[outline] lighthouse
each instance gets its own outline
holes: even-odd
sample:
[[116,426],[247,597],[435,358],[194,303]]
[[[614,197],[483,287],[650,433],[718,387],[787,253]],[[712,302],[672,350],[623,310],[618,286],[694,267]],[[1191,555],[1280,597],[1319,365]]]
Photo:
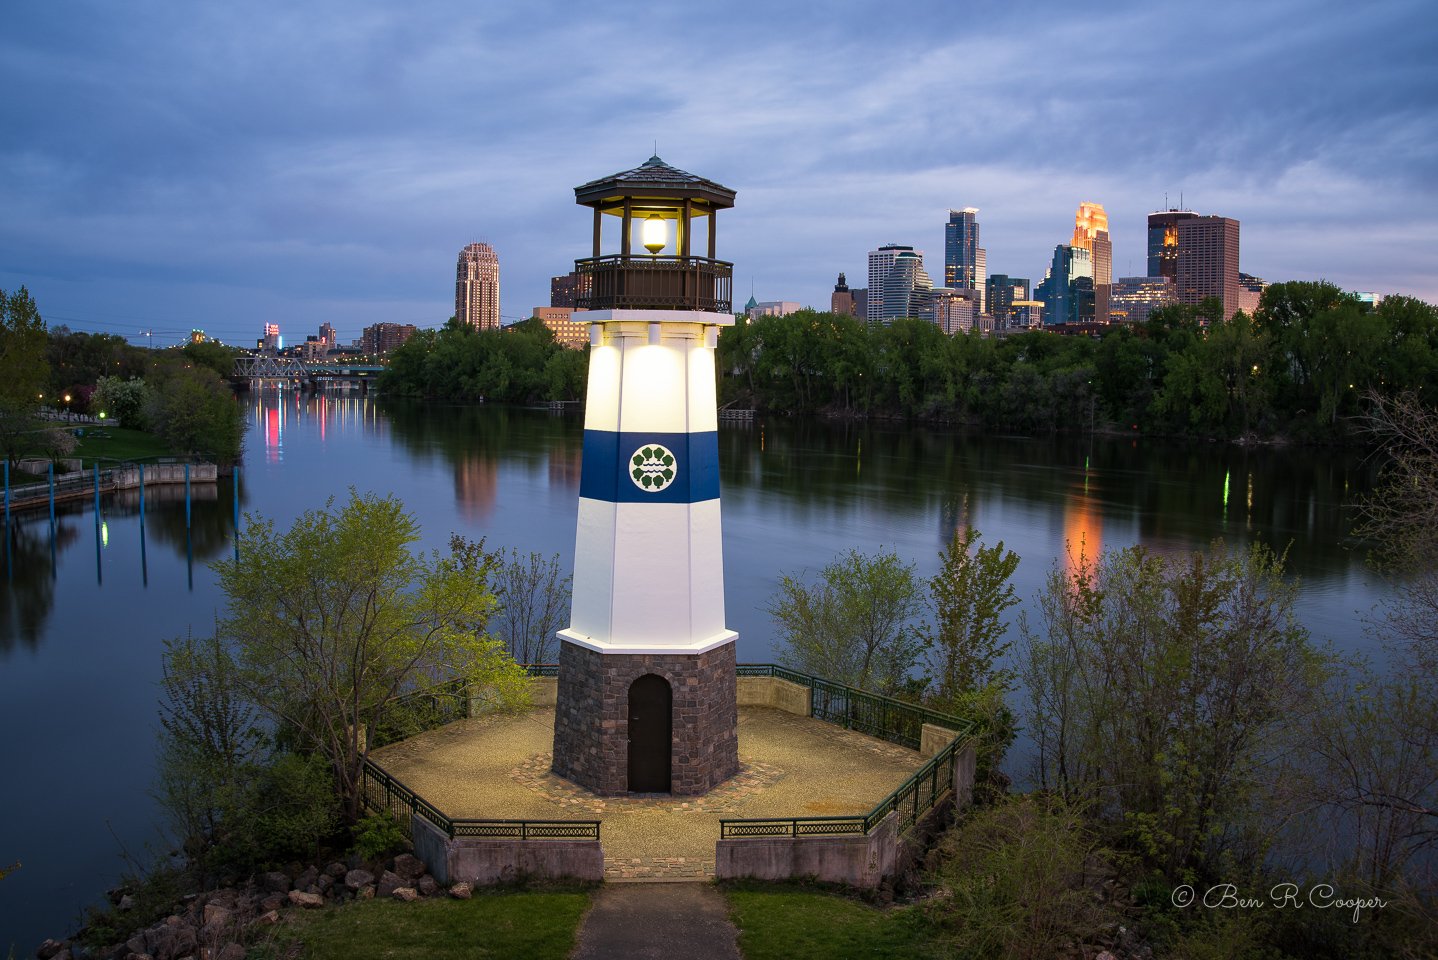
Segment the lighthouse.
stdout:
[[725,623],[714,350],[720,328],[731,324],[732,264],[716,259],[716,213],[734,204],[735,191],[671,166],[655,155],[638,167],[575,187],[576,202],[593,210],[593,254],[576,262],[579,306],[587,308],[591,342],[570,624],[561,632],[552,770],[597,794],[658,793],[700,795],[738,772],[735,633]]

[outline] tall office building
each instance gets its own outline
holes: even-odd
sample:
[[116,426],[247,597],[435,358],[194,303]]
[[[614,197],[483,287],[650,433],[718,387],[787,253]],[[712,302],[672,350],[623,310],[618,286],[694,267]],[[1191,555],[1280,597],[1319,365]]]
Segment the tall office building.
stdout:
[[498,255],[488,243],[471,243],[463,248],[458,256],[455,309],[457,322],[481,329],[498,329],[500,325],[499,267]]
[[854,305],[854,297],[847,284],[845,275],[842,271],[839,275],[831,297],[831,313],[838,315],[856,316]]
[[[925,289],[932,288],[932,283],[923,269],[922,254],[910,246],[890,243],[868,253],[868,278],[866,319],[870,322],[886,322],[895,318],[885,311],[896,307],[905,311],[909,309],[908,299],[913,291],[911,281],[918,279],[913,270],[917,257],[917,267],[927,282]],[[891,302],[888,292],[890,274],[901,256],[908,262],[895,276],[895,281],[903,285],[910,282],[901,292],[896,292]],[[896,316],[911,316],[909,312],[901,312]]]
[[329,322],[324,322],[319,328],[318,340],[323,345],[325,350],[334,350],[337,346],[337,332],[335,327]]
[[853,308],[852,315],[857,318],[862,319],[866,319],[868,315],[868,287],[863,288],[852,288],[850,292],[853,299]]
[[945,229],[945,259],[944,286],[948,288],[976,290],[980,295],[980,313],[985,312],[986,252],[979,244],[980,232],[976,217],[979,209],[970,207],[959,210],[950,210]]
[[1015,324],[1013,305],[1014,301],[1028,301],[1030,296],[1030,281],[1026,278],[1017,278],[1002,274],[995,274],[986,279],[984,302],[988,305],[988,312],[993,318],[995,329],[1002,330]]
[[[888,324],[898,318],[923,316],[928,307],[927,294],[934,286],[923,264],[923,254],[910,247],[890,245],[870,254],[869,321]],[[883,271],[876,276],[876,268]],[[882,254],[876,261],[875,254]]]
[[1094,291],[1092,253],[1083,247],[1061,244],[1056,246],[1051,264],[1038,289],[1036,298],[1044,303],[1043,318],[1045,325],[1094,322]]
[[1219,297],[1222,302],[1222,316],[1208,319],[1223,320],[1230,319],[1240,306],[1239,257],[1239,220],[1215,216],[1196,216],[1178,221],[1176,225],[1178,244],[1176,280],[1178,300],[1182,303],[1196,305],[1208,297]]
[[283,344],[279,325],[275,323],[265,323],[263,336],[257,345],[263,350],[272,352],[282,350]]
[[1151,213],[1148,217],[1147,275],[1151,277],[1163,276],[1176,281],[1178,252],[1178,224],[1185,220],[1195,218],[1199,215],[1189,210],[1170,209]]
[[1090,202],[1081,202],[1076,213],[1073,245],[1087,249],[1092,257],[1094,292],[1094,319],[1101,324],[1109,321],[1108,312],[1109,289],[1112,282],[1112,251],[1107,214],[1101,204]]

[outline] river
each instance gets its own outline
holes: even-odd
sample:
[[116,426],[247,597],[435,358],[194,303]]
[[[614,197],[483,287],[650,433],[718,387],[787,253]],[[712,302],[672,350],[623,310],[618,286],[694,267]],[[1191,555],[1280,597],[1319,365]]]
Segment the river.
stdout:
[[[1173,445],[1133,439],[1033,438],[978,435],[894,424],[760,422],[720,426],[728,623],[738,632],[740,661],[772,660],[772,625],[763,609],[782,573],[815,572],[840,552],[891,548],[928,578],[955,524],[967,521],[1022,556],[1015,583],[1026,607],[1069,543],[1083,543],[1088,553],[1142,543],[1163,554],[1189,550],[1221,537],[1233,545],[1259,539],[1289,551],[1289,571],[1301,580],[1300,617],[1316,638],[1350,651],[1368,651],[1361,617],[1389,594],[1387,585],[1364,565],[1364,547],[1349,542],[1354,503],[1373,483],[1373,464],[1354,451]],[[224,481],[195,489],[188,529],[182,489],[149,490],[143,535],[136,496],[106,498],[97,521],[90,501],[62,507],[53,537],[45,511],[15,515],[7,531],[0,605],[0,870],[17,860],[23,865],[0,883],[0,952],[28,956],[42,937],[72,933],[85,905],[97,902],[128,866],[163,850],[161,815],[150,795],[162,640],[211,628],[223,602],[208,564],[232,549],[234,486]],[[498,546],[560,554],[567,570],[572,561],[582,430],[578,416],[484,406],[379,403],[359,395],[264,393],[245,398],[249,428],[239,486],[241,508],[286,525],[302,512],[355,489],[398,495],[421,524],[425,548],[443,549],[454,532]]]

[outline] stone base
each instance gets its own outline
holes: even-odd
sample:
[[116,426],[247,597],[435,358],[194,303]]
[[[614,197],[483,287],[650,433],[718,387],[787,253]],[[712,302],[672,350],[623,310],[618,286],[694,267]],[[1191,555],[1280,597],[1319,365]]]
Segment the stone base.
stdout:
[[628,794],[628,696],[631,683],[647,673],[667,679],[672,691],[671,792],[676,795],[702,795],[738,772],[735,644],[731,642],[697,655],[665,654],[604,654],[561,640],[552,771],[600,795]]

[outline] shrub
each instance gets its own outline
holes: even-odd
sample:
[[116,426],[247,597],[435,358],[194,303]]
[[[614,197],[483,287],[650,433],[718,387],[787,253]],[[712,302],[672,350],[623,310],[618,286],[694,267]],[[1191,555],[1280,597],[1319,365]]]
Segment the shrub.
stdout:
[[373,861],[401,849],[406,843],[406,837],[400,825],[394,816],[386,812],[375,812],[364,817],[354,826],[352,851],[364,861]]
[[1087,827],[1079,809],[1057,800],[1028,794],[978,811],[947,833],[938,846],[938,864],[932,878],[948,893],[927,903],[926,917],[945,946],[959,958],[1048,958],[1059,956],[1074,943],[1088,943],[1119,918],[1117,908],[1102,897],[1103,886],[1115,873],[1112,859]]

